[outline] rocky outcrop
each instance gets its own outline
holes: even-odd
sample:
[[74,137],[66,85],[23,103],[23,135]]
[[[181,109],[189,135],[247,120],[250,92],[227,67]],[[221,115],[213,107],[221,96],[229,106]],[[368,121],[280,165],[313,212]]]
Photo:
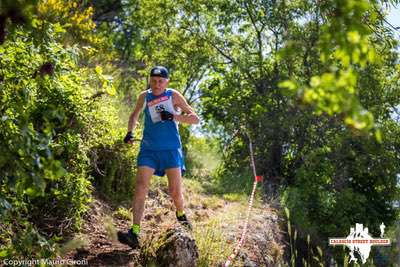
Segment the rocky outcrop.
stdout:
[[189,267],[196,266],[197,260],[199,256],[198,249],[196,245],[195,241],[190,233],[181,227],[171,228],[161,235],[154,245],[155,250],[155,254],[157,266],[174,267]]

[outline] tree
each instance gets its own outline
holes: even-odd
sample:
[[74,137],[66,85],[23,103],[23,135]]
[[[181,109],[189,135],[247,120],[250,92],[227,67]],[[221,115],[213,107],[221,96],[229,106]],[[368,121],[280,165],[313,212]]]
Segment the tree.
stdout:
[[[265,175],[264,188],[267,197],[279,193],[283,194],[282,203],[290,208],[294,221],[304,238],[308,232],[312,234],[316,243],[322,243],[330,236],[346,232],[355,221],[365,220],[377,232],[379,223],[392,224],[398,214],[393,205],[399,191],[397,180],[399,169],[397,161],[399,154],[397,137],[399,126],[391,117],[393,110],[399,103],[398,86],[391,81],[398,71],[395,66],[397,54],[393,49],[394,40],[387,30],[380,2],[356,1],[255,1],[243,1],[237,2],[219,1],[213,15],[214,28],[205,28],[201,18],[194,26],[213,46],[225,62],[212,64],[214,68],[203,92],[203,115],[210,121],[220,126],[221,138],[231,145],[225,160],[225,175],[248,164],[245,135],[237,135],[234,143],[231,138],[240,126],[244,126],[253,138],[256,148],[256,161],[260,174]],[[340,223],[332,223],[332,217],[338,214],[347,219]],[[348,202],[344,211],[340,208]]]

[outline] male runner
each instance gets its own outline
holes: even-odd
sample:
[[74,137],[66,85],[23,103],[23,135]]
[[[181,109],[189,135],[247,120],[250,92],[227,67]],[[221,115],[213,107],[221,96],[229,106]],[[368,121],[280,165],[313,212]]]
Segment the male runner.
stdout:
[[[128,132],[123,142],[132,143],[134,138],[132,133],[138,121],[140,113],[144,110],[144,124],[143,137],[141,141],[140,151],[137,160],[137,171],[135,193],[133,200],[133,226],[126,232],[118,232],[118,238],[120,242],[128,245],[133,248],[139,248],[139,243],[140,223],[144,210],[144,203],[149,189],[150,179],[153,174],[163,177],[166,172],[168,179],[169,193],[172,198],[176,208],[176,216],[178,221],[183,225],[191,229],[191,225],[184,212],[184,202],[182,192],[182,173],[185,169],[180,136],[178,129],[178,122],[191,124],[195,124],[199,123],[199,118],[182,94],[173,89],[167,88],[169,80],[169,74],[167,69],[162,66],[156,66],[150,70],[150,89],[143,91],[139,96],[134,111],[131,113],[128,124]],[[179,114],[179,111],[184,111],[183,115]]]

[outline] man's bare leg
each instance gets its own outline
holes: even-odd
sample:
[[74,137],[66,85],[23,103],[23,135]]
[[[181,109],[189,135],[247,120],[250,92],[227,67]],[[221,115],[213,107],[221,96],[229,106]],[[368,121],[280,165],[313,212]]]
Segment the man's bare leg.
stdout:
[[142,218],[144,210],[145,200],[148,193],[150,182],[151,177],[154,173],[154,169],[146,166],[145,166],[138,167],[136,178],[136,180],[135,193],[132,201],[133,215],[133,224],[141,225],[140,224],[140,222]]
[[166,172],[168,179],[168,183],[169,191],[171,198],[172,198],[176,208],[176,211],[182,212],[184,208],[184,203],[182,189],[182,182],[181,169],[179,168],[172,168],[164,170]]
[[133,211],[133,224],[130,230],[127,232],[118,231],[117,234],[118,240],[122,243],[128,245],[132,248],[135,249],[140,247],[138,236],[140,231],[140,223],[144,210],[144,206],[150,183],[150,179],[154,172],[153,168],[143,166],[138,168],[136,178],[136,183],[135,192],[132,203]]
[[189,229],[189,230],[193,228],[185,213],[184,212],[184,203],[182,186],[182,182],[181,169],[179,168],[171,168],[165,170],[168,177],[169,192],[172,199],[173,199],[176,209],[176,213],[177,219],[181,224]]

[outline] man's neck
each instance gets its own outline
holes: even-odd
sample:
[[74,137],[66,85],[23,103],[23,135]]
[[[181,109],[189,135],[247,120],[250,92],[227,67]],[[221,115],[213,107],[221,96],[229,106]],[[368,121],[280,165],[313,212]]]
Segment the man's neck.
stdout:
[[166,87],[165,89],[155,90],[151,88],[151,91],[153,95],[157,96],[162,94],[166,91]]

